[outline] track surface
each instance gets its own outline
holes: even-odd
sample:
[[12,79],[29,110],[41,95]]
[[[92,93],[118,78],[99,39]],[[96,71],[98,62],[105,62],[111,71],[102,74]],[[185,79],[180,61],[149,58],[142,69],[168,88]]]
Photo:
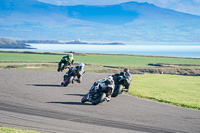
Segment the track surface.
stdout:
[[[15,127],[24,129],[28,129],[51,133],[62,133],[71,132],[80,133],[87,132],[96,133],[101,132],[118,133],[116,132],[125,133],[139,132],[160,133],[185,133],[189,132],[194,133],[200,132],[200,111],[173,106],[161,103],[154,102],[123,94],[116,98],[112,98],[110,102],[105,102],[95,106],[88,103],[83,104],[80,102],[82,97],[87,93],[93,82],[105,77],[107,74],[86,73],[81,84],[75,83],[76,84],[71,84],[67,87],[60,87],[60,83],[64,74],[63,73],[44,71],[9,70],[0,70],[0,126]],[[133,78],[133,84],[134,82],[134,76]]]

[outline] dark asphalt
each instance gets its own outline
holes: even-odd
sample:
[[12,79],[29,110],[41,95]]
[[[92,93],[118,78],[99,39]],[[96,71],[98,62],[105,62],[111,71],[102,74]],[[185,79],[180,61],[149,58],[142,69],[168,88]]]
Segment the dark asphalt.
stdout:
[[[89,103],[81,104],[81,99],[89,90],[93,82],[105,77],[108,74],[86,73],[81,84],[75,83],[76,84],[71,84],[67,87],[61,87],[60,85],[64,72],[60,73],[56,72],[44,71],[11,70],[10,70],[0,69],[0,126],[14,127],[19,128],[39,131],[49,133],[66,133],[70,132],[77,133],[98,133],[102,132],[117,133],[133,133],[137,132],[158,133],[200,133],[200,111],[178,107],[166,104],[151,101],[123,94],[116,98],[112,98],[110,102],[105,102],[96,106]],[[134,76],[133,78],[133,84],[134,82]]]

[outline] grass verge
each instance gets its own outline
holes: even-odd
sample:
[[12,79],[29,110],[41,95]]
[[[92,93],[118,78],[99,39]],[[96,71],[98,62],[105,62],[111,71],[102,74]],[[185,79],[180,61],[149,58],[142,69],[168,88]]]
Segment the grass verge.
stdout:
[[29,130],[25,130],[13,128],[4,127],[0,127],[0,133],[40,133],[40,132]]
[[200,110],[200,77],[198,76],[186,76],[174,75],[154,74],[145,74],[143,75],[131,75],[133,76],[133,80],[131,85],[128,94],[156,101],[161,102],[167,103],[178,106],[195,109]]

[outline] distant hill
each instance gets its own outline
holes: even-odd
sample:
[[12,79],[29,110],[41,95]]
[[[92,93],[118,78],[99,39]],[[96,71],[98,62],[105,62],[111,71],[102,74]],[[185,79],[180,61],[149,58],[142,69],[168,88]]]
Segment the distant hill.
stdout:
[[[79,39],[75,40],[69,41],[64,41],[50,40],[16,40],[17,43],[23,43],[21,44],[26,43],[30,43],[45,44],[81,44],[85,45],[83,44],[92,45],[124,45],[126,44],[116,42],[106,43],[99,42],[91,43],[90,41],[90,43],[82,41]],[[11,40],[10,38],[9,40]]]
[[0,38],[0,48],[4,48],[19,49],[31,49],[30,45],[24,44],[26,43],[17,42],[16,40],[4,38]]
[[123,3],[115,5],[99,6],[87,6],[83,5],[71,6],[60,6],[43,3],[36,0],[0,0],[0,37],[12,37],[22,39],[31,39],[36,40],[40,39],[55,40],[73,40],[80,38],[83,40],[93,40],[101,41],[99,40],[128,42],[139,42],[143,41],[154,42],[200,42],[199,34],[200,24],[200,16],[196,16],[158,7],[152,4],[145,3],[131,2]]

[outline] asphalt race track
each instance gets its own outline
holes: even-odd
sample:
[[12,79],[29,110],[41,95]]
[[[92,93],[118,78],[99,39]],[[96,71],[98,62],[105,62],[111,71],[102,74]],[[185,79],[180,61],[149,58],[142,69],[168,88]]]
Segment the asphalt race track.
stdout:
[[[70,132],[77,133],[98,133],[102,132],[115,133],[133,133],[137,132],[160,133],[200,133],[200,111],[191,109],[187,109],[162,103],[159,103],[123,94],[116,98],[112,98],[110,102],[105,102],[96,106],[89,103],[82,104],[80,101],[83,96],[87,93],[94,81],[96,81],[101,78],[103,78],[108,74],[86,73],[81,84],[77,83],[71,84],[67,87],[61,87],[60,85],[64,72],[60,73],[47,71],[38,71],[16,70],[12,69],[10,70],[0,69],[0,126],[12,127],[33,130],[50,133],[66,133]],[[133,78],[133,84],[134,82],[134,76]]]

